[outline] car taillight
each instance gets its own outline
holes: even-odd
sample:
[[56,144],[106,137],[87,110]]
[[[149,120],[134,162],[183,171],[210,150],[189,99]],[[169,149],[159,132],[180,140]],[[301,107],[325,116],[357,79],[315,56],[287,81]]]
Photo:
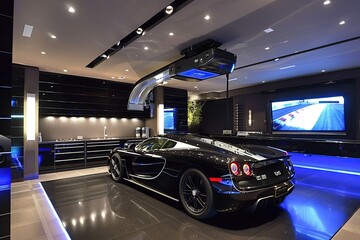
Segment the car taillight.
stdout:
[[245,163],[242,168],[244,173],[246,174],[244,175],[251,176],[252,174],[252,173],[250,165],[247,163]]
[[233,162],[230,164],[230,168],[231,172],[235,175],[239,175],[240,174],[239,165],[237,162]]

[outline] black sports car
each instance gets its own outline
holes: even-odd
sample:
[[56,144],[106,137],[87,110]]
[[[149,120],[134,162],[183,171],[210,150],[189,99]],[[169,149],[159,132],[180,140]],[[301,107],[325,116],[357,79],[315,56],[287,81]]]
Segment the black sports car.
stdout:
[[8,138],[2,135],[0,135],[0,167],[5,165],[6,163],[8,164],[10,163],[11,149],[11,140]]
[[210,138],[191,135],[167,135],[147,139],[137,145],[126,148],[117,148],[111,151],[108,162],[109,168],[109,173],[115,182],[128,181],[160,194],[176,201],[180,201],[187,213],[196,219],[203,219],[212,216],[217,212],[232,211],[239,209],[255,209],[260,206],[267,206],[281,203],[294,187],[293,179],[295,172],[289,156],[285,151],[271,147],[253,145],[241,146],[236,146]]

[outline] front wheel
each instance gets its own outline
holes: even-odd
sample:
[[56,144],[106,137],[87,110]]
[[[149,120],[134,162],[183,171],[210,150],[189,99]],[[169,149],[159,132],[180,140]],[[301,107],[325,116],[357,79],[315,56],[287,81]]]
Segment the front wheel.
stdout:
[[191,216],[197,219],[203,219],[208,218],[214,215],[215,213],[213,206],[213,194],[210,183],[204,174],[200,171],[196,169],[189,169],[185,171],[180,180],[179,186],[179,190],[180,200],[186,212]]
[[121,182],[123,180],[124,176],[124,170],[123,163],[122,163],[120,155],[117,153],[116,153],[111,156],[111,157],[109,165],[109,173],[111,174],[111,178],[115,181],[117,182]]

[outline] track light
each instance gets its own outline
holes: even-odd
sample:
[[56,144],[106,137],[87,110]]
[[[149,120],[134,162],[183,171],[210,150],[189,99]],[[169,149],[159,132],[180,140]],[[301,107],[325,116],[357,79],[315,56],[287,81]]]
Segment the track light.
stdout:
[[141,35],[143,33],[143,29],[139,27],[136,31],[137,34]]
[[172,14],[174,9],[173,6],[170,5],[166,7],[165,10],[166,14],[170,15],[171,14]]

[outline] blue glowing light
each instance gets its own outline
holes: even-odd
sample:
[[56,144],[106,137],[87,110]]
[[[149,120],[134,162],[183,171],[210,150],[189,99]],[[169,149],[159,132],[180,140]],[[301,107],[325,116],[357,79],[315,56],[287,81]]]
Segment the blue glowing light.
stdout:
[[353,175],[360,176],[360,173],[356,172],[341,170],[332,169],[326,168],[316,167],[300,165],[294,164],[294,166],[300,168],[304,168],[308,169],[324,171],[338,173]]
[[197,69],[192,69],[185,71],[177,74],[177,75],[185,77],[187,77],[195,79],[202,80],[214,77],[221,75],[220,74],[209,72]]
[[232,66],[230,72],[230,73],[233,72],[234,68],[235,68],[235,64],[232,64]]
[[0,168],[0,191],[3,190],[10,189],[11,185],[11,169],[9,168]]

